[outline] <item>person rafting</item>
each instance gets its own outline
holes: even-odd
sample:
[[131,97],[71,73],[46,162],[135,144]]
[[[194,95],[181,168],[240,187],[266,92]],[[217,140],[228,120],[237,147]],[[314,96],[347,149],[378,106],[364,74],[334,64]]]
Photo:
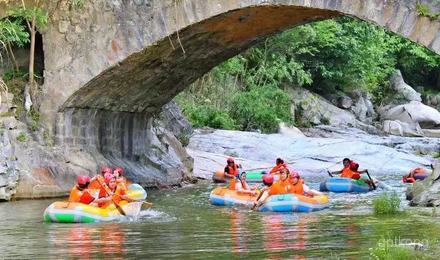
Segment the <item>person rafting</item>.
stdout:
[[126,190],[121,187],[122,186],[117,185],[116,179],[113,174],[109,173],[108,173],[104,175],[105,183],[106,184],[103,184],[99,192],[98,199],[95,201],[97,202],[99,207],[104,208],[108,207],[109,206],[113,203],[115,203],[119,204],[122,200],[129,201],[130,199],[126,194]]
[[77,179],[77,184],[71,189],[70,194],[68,201],[71,202],[76,202],[85,204],[89,204],[93,202],[95,199],[90,193],[88,190],[88,187],[90,183],[90,177],[86,176],[78,176]]
[[269,196],[272,195],[284,194],[288,193],[286,188],[288,184],[288,170],[285,168],[281,169],[280,170],[280,179],[276,182],[274,182],[274,178],[272,174],[267,174],[263,175],[263,184],[266,186],[262,188],[260,192],[261,196],[259,198],[255,203],[254,207],[258,207],[262,205]]
[[260,207],[266,201],[268,197],[272,195],[283,194],[287,193],[284,184],[287,180],[287,176],[284,170],[281,174],[280,180],[274,183],[274,178],[272,174],[267,174],[263,175],[263,182],[264,186],[260,191],[260,195],[256,202],[254,202],[253,210],[254,209]]
[[412,169],[408,174],[403,177],[403,182],[406,183],[414,183],[416,179],[416,175],[429,175],[430,173],[430,171],[426,169],[421,167],[417,167],[417,168]]
[[248,194],[253,196],[257,194],[258,193],[254,190],[256,189],[255,187],[251,187],[247,184],[246,179],[246,172],[242,172],[239,176],[238,180],[240,181],[236,182],[235,189],[236,190],[240,193],[243,193]]
[[232,190],[234,190],[236,185],[236,180],[239,176],[239,168],[241,168],[241,165],[235,163],[234,159],[232,158],[228,158],[227,161],[227,165],[225,166],[224,173],[225,177],[230,179],[229,188]]
[[262,178],[264,187],[260,190],[260,195],[256,202],[255,200],[253,207],[251,208],[254,209],[260,207],[266,200],[269,196],[270,191],[269,190],[270,188],[273,184],[274,179],[272,174],[264,174]]
[[122,186],[120,187],[126,190],[127,185],[127,181],[125,177],[123,177],[124,171],[125,170],[121,167],[116,167],[113,172],[114,175],[116,179],[117,185],[118,185]]
[[101,184],[105,182],[104,178],[105,174],[113,174],[113,170],[112,168],[107,166],[103,166],[102,168],[101,166],[100,172],[94,177],[90,180],[90,183],[89,188],[98,190],[101,189]]
[[293,172],[289,174],[288,182],[289,181],[286,187],[287,192],[295,194],[313,196],[322,195],[324,194],[320,192],[309,188],[304,182],[304,181],[297,172]]
[[279,158],[277,158],[276,161],[276,166],[273,167],[269,173],[272,174],[276,174],[280,173],[280,170],[284,168],[287,169],[288,169],[287,165],[284,161],[283,159]]
[[[339,171],[329,172],[332,174],[340,174],[340,177],[345,178],[349,178],[357,180],[361,180],[361,176],[360,174],[364,173],[368,173],[368,169],[360,170],[359,169],[359,164],[355,162],[348,158],[344,158],[343,161],[343,169]],[[374,188],[374,184],[371,180],[363,179],[362,180],[371,187]]]

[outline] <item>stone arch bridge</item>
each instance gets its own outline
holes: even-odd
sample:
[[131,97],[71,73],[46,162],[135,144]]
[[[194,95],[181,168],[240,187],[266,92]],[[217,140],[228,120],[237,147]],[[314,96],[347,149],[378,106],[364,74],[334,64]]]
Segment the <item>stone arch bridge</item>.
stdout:
[[[113,0],[101,0],[87,1],[83,9],[73,10],[67,0],[49,1],[47,8],[50,13],[49,24],[42,32],[43,36],[45,59],[44,83],[40,109],[42,124],[58,145],[67,145],[94,147],[109,161],[123,163],[127,161],[140,162],[143,166],[131,172],[156,174],[165,173],[170,179],[184,172],[181,162],[170,163],[170,158],[159,154],[170,154],[169,146],[158,148],[155,144],[160,137],[151,138],[151,117],[176,95],[205,73],[218,64],[263,40],[268,36],[305,23],[347,15],[372,22],[413,41],[417,42],[440,54],[440,21],[417,15],[416,0]],[[440,8],[437,0],[423,0],[434,12],[438,12]],[[178,154],[180,147],[171,151]]]
[[267,36],[301,24],[346,15],[375,23],[429,48],[435,52],[440,54],[440,21],[418,16],[416,9],[416,0],[214,0],[158,0],[106,1],[101,0],[87,6],[82,13],[69,13],[70,17],[63,17],[62,12],[54,18],[53,22],[45,34],[47,67],[45,75],[46,81],[45,93],[48,98],[43,108],[58,112],[69,108],[96,109],[109,111],[151,113],[155,112],[191,83],[218,64],[239,53],[262,40]]

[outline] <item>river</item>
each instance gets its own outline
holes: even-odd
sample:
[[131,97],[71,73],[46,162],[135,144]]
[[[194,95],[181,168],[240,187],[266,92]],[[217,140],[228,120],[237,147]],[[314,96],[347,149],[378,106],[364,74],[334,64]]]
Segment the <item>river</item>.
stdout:
[[[84,224],[59,224],[43,223],[42,218],[43,211],[53,200],[36,200],[18,201],[0,204],[0,238],[1,258],[38,259],[81,258],[175,258],[179,259],[216,258],[266,257],[272,259],[334,258],[332,259],[368,257],[370,248],[387,239],[393,243],[404,241],[435,241],[440,238],[440,225],[437,218],[414,214],[391,217],[375,217],[372,213],[371,198],[384,191],[378,191],[368,194],[331,194],[332,204],[330,208],[320,212],[305,214],[285,214],[253,212],[245,208],[232,208],[212,206],[209,202],[209,193],[217,185],[205,183],[179,189],[149,191],[148,200],[154,203],[153,209],[142,212],[142,217],[135,221],[125,221],[114,223]],[[393,188],[403,195],[404,185]],[[312,178],[308,183],[316,188],[318,183]]]

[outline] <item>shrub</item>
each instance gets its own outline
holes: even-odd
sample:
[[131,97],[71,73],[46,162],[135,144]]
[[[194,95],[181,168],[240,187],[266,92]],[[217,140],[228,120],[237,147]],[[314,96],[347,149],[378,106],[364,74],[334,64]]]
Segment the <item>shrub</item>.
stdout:
[[185,108],[183,111],[190,121],[195,127],[200,127],[207,126],[218,129],[227,129],[231,130],[236,129],[235,123],[233,119],[229,115],[226,111],[216,108],[210,105],[196,105]]
[[262,132],[267,133],[275,132],[278,128],[279,122],[283,121],[288,123],[292,122],[290,108],[291,103],[289,95],[279,88],[271,86],[262,86],[260,87],[252,87],[249,91],[237,93],[233,98],[230,112],[232,116],[240,126],[241,130],[249,130],[260,129]]
[[394,245],[388,245],[387,243],[383,243],[374,248],[370,248],[370,255],[371,259],[389,260],[408,259],[413,259],[414,255],[414,254],[410,249],[401,247]]
[[27,139],[26,134],[22,132],[17,136],[16,140],[20,142],[25,142]]
[[373,200],[373,206],[375,215],[393,215],[398,213],[399,212],[400,200],[399,196],[395,193],[387,194],[386,193],[381,195]]

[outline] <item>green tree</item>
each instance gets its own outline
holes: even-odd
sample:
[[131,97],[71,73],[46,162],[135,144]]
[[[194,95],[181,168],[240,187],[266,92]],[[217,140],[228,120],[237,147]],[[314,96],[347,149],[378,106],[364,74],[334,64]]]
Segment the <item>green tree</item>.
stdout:
[[[13,62],[15,70],[18,71],[18,67],[13,50],[12,51],[12,46],[17,46],[22,47],[25,43],[29,42],[29,35],[18,20],[12,21],[8,18],[0,19],[0,44],[3,48],[11,61]],[[0,53],[0,58],[2,58],[1,55]]]
[[36,89],[36,85],[34,77],[35,46],[36,36],[37,30],[43,28],[47,23],[48,17],[46,11],[41,8],[42,2],[35,0],[32,8],[26,8],[24,0],[21,1],[22,4],[21,7],[11,9],[8,13],[9,15],[26,24],[30,33],[30,43],[29,66],[29,79],[28,83],[25,87],[24,93],[25,99],[25,108],[28,113],[33,103],[33,100],[32,96],[35,95]]

